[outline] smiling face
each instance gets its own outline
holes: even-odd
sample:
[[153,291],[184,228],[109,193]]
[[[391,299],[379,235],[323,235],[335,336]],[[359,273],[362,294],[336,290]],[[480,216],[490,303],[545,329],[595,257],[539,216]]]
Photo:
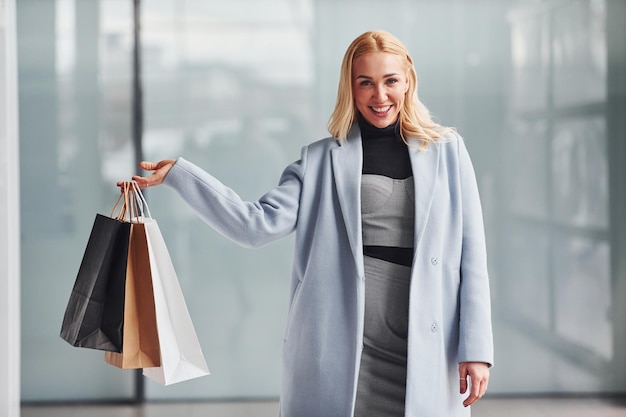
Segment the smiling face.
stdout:
[[375,52],[362,55],[354,59],[352,71],[352,89],[356,107],[363,117],[372,125],[379,128],[384,128],[396,122],[403,105],[409,85],[403,60],[401,56],[395,54],[383,52]]

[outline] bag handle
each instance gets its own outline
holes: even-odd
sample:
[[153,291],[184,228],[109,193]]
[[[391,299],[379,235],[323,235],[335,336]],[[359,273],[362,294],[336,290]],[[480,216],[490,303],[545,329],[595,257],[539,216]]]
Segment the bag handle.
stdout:
[[132,188],[135,196],[135,200],[138,204],[141,209],[142,217],[149,218],[147,219],[152,219],[152,217],[146,200],[137,182],[133,180],[132,183]]
[[[128,205],[128,196],[129,188],[126,182],[124,182],[121,187],[121,192],[115,204],[112,209],[110,217],[122,221],[124,221],[126,217]],[[120,206],[116,216],[115,214],[117,207]]]
[[[110,217],[117,219],[119,221],[134,223],[140,223],[143,217],[143,205],[145,201],[138,200],[136,191],[134,181],[126,181],[122,183],[120,195],[113,208]],[[117,215],[115,215],[116,209],[119,205],[120,207]],[[142,209],[140,214],[140,205]],[[122,202],[121,207],[120,202]]]

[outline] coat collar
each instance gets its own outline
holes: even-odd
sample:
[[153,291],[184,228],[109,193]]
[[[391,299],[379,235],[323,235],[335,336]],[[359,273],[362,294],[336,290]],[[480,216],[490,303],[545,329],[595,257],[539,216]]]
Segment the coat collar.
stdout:
[[[332,166],[337,193],[352,252],[356,262],[359,275],[363,275],[362,227],[361,222],[361,179],[363,159],[362,140],[358,123],[354,123],[347,136],[346,140],[331,151]],[[415,188],[415,251],[418,249],[430,214],[439,167],[439,159],[440,148],[439,144],[429,145],[428,151],[420,151],[417,146],[408,148],[413,172]]]

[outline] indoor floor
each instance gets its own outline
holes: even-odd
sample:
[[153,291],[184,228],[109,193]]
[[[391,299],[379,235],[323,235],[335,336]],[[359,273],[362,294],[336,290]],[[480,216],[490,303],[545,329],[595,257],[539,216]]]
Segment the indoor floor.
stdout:
[[[149,403],[142,406],[118,405],[105,406],[101,405],[70,405],[41,406],[37,405],[23,406],[21,417],[185,417],[276,417],[278,413],[278,403],[268,402],[197,403]],[[626,416],[626,399],[588,398],[496,398],[484,398],[472,408],[472,417],[611,417]]]

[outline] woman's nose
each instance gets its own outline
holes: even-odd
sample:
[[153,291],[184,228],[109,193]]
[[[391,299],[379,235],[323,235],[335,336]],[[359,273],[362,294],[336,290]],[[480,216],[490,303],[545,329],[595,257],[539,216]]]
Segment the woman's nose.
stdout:
[[373,98],[377,100],[382,101],[386,100],[387,97],[386,92],[383,86],[375,86],[374,89],[373,94]]

